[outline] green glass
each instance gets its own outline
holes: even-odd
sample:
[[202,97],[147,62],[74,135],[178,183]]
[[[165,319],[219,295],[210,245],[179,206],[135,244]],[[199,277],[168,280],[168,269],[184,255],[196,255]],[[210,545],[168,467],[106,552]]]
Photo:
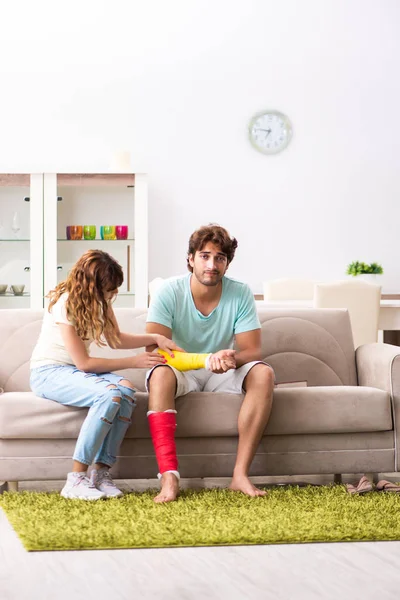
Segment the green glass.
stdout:
[[96,226],[94,225],[84,225],[84,239],[87,240],[94,240],[96,237]]
[[115,240],[116,238],[115,226],[107,225],[109,226],[105,225],[100,227],[101,237],[101,239],[108,240]]

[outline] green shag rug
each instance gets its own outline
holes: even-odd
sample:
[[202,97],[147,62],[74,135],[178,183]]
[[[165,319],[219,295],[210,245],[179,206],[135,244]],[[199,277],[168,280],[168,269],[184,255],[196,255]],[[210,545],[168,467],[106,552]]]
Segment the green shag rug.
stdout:
[[400,540],[400,495],[378,492],[374,492],[361,496],[349,496],[342,485],[323,487],[277,487],[269,489],[266,497],[251,498],[225,489],[183,491],[176,502],[160,505],[153,502],[155,490],[142,493],[128,493],[123,498],[88,502],[64,499],[57,493],[43,493],[25,492],[0,494],[0,505],[28,551],[93,549],[169,547],[289,543],[382,540]]

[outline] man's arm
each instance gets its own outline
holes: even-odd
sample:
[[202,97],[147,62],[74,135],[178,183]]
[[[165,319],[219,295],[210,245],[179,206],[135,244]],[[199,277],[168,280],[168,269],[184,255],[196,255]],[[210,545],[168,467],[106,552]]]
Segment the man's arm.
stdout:
[[235,339],[238,350],[235,356],[237,369],[246,363],[262,359],[261,352],[261,328],[249,331],[238,334],[236,334]]
[[[155,322],[146,322],[146,333],[151,334],[160,334],[172,340],[172,329]],[[150,346],[146,346],[146,351],[151,352],[158,346],[152,345]]]
[[214,373],[223,373],[228,370],[238,368],[247,363],[252,361],[261,360],[261,329],[255,329],[235,335],[235,340],[238,351],[228,350],[221,350],[213,354],[210,358],[209,364],[211,369]]

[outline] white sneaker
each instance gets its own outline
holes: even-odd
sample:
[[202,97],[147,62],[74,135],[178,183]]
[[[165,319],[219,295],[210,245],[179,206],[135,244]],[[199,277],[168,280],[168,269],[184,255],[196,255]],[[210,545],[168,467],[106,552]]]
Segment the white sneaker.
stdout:
[[97,489],[104,493],[106,497],[114,497],[114,498],[122,496],[123,492],[115,485],[109,472],[109,468],[101,468],[97,470],[93,469],[91,473],[91,482],[95,485]]
[[61,496],[71,499],[92,500],[97,500],[106,497],[104,493],[98,490],[88,478],[85,473],[72,472],[68,473],[67,480],[61,492]]

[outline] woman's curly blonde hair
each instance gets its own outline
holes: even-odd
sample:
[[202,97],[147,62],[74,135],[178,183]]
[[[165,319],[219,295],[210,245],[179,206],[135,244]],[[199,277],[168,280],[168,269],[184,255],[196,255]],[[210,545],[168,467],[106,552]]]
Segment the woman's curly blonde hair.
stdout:
[[104,335],[112,347],[116,347],[119,341],[118,332],[108,312],[108,302],[105,298],[104,293],[118,289],[123,281],[123,273],[121,265],[107,253],[100,250],[89,250],[78,260],[69,273],[67,279],[59,284],[47,295],[50,299],[49,311],[64,293],[68,293],[66,304],[67,315],[74,323],[77,334],[82,340],[93,339],[97,345],[102,346],[106,345],[102,339]]

